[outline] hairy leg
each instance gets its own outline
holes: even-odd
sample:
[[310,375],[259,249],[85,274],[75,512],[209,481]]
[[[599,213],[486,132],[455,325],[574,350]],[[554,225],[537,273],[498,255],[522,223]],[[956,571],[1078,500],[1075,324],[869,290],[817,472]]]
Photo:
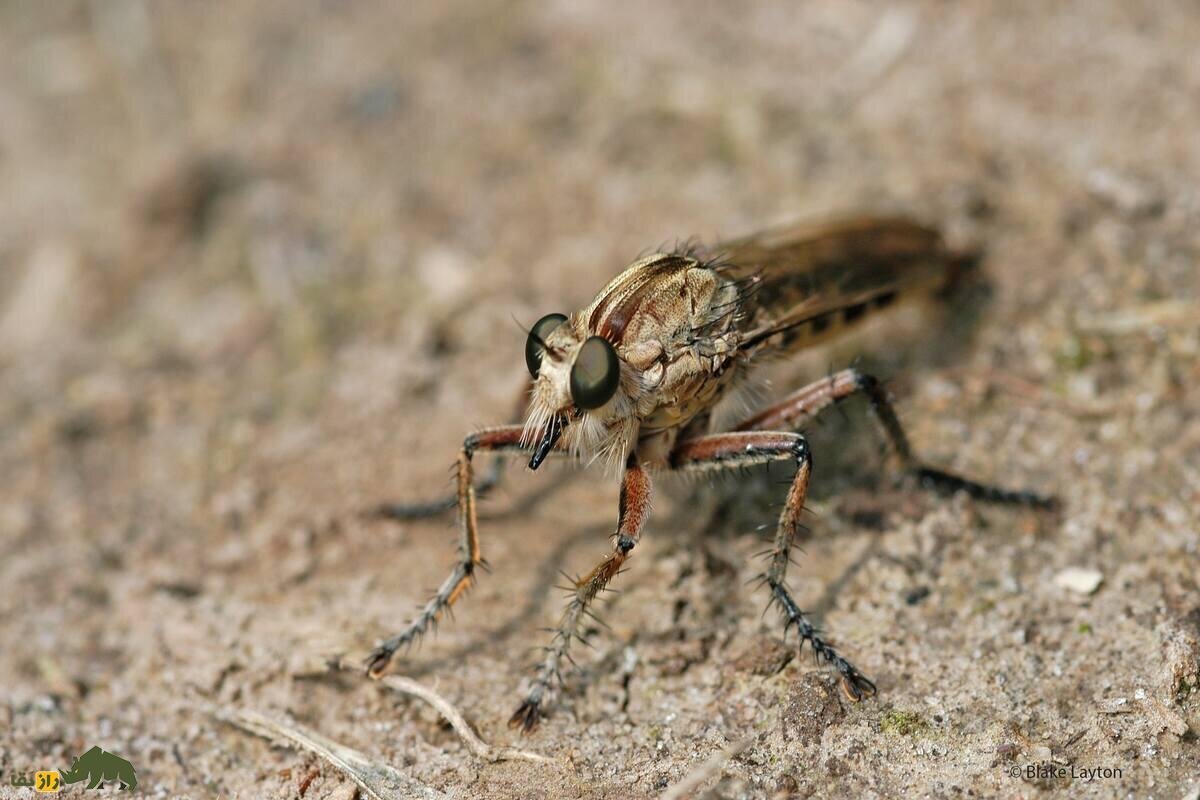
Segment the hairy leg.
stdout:
[[510,727],[521,727],[526,733],[536,727],[543,715],[543,707],[554,687],[561,684],[560,663],[565,658],[569,659],[568,651],[572,640],[579,638],[579,627],[584,615],[591,615],[588,606],[618,573],[639,540],[641,531],[649,515],[652,491],[649,475],[639,464],[635,455],[631,455],[626,465],[620,494],[619,517],[613,552],[589,573],[575,581],[574,591],[562,616],[550,644],[545,650],[532,685],[523,701],[509,721]]
[[767,431],[742,431],[701,437],[679,443],[671,457],[672,468],[693,471],[739,468],[780,460],[793,460],[798,466],[780,517],[767,571],[762,577],[771,594],[771,602],[779,607],[785,618],[785,629],[795,626],[799,635],[801,649],[806,641],[810,643],[818,659],[834,666],[840,674],[842,691],[852,700],[857,701],[876,692],[876,686],[825,640],[788,593],[785,582],[791,549],[802,529],[800,517],[803,510],[812,468],[812,460],[806,439],[798,433]]
[[[459,495],[455,493],[448,496],[425,501],[402,503],[383,502],[368,511],[370,516],[399,520],[409,520],[434,516],[459,506]],[[500,483],[505,463],[502,455],[494,458],[487,473],[475,486],[476,497],[483,497]],[[510,420],[515,424],[523,419],[533,381],[526,379]]]
[[[396,503],[386,502],[378,505],[366,513],[370,516],[401,521],[432,517],[459,506],[459,498],[456,492],[450,495],[429,500],[406,503]],[[492,460],[488,473],[473,486],[477,498],[484,497],[501,482],[505,460],[501,456]]]
[[891,446],[906,472],[914,476],[923,488],[944,494],[952,494],[960,490],[979,500],[994,503],[1024,505],[1041,509],[1053,509],[1057,504],[1055,499],[1028,490],[1014,491],[988,485],[922,464],[914,455],[886,390],[875,377],[853,369],[846,369],[808,385],[736,426],[734,431],[772,430],[794,428],[836,404],[857,394],[865,395]]
[[397,650],[418,638],[435,622],[443,611],[461,597],[474,581],[477,568],[483,566],[476,519],[476,489],[473,483],[472,458],[477,451],[488,451],[500,453],[525,451],[531,447],[521,443],[522,428],[519,424],[486,429],[472,434],[465,439],[456,464],[457,492],[454,502],[458,510],[458,525],[460,534],[459,559],[449,575],[419,613],[402,631],[379,644],[367,659],[367,672],[375,678],[383,674]]

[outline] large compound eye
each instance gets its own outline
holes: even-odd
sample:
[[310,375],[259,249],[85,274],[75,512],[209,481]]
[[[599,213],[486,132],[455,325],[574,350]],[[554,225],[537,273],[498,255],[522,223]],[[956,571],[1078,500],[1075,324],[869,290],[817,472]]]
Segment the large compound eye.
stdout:
[[612,398],[619,384],[620,366],[618,358],[611,344],[601,336],[592,336],[584,342],[578,353],[570,373],[570,391],[575,405],[583,409],[594,409],[603,406]]
[[528,336],[525,348],[525,359],[530,373],[533,377],[537,377],[542,360],[543,350],[542,344],[552,331],[568,319],[564,314],[552,313],[544,316],[535,323]]

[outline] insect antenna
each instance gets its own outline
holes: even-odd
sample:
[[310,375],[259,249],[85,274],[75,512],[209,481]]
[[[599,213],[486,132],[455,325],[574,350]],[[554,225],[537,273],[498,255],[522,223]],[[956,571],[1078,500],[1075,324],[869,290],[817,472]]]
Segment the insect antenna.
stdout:
[[526,326],[517,319],[515,315],[509,315],[516,326],[546,352],[557,355],[561,352],[558,348],[554,348],[547,344],[545,340],[530,328]]
[[511,315],[510,317],[516,326],[528,337],[534,340],[538,345],[544,349],[548,349],[548,348],[544,340],[533,331],[518,320],[515,315]]

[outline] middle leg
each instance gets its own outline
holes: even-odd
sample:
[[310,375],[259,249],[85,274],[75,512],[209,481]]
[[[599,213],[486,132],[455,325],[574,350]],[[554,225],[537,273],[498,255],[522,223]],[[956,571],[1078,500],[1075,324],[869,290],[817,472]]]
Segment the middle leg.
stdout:
[[840,674],[842,691],[854,702],[876,693],[876,686],[825,640],[790,595],[785,584],[791,549],[802,529],[801,519],[812,468],[812,459],[806,439],[799,433],[766,431],[754,431],[717,434],[684,441],[677,446],[671,457],[672,468],[693,471],[746,467],[778,460],[795,460],[797,470],[780,517],[767,571],[762,577],[771,593],[771,603],[778,605],[785,618],[785,629],[796,626],[802,648],[805,641],[810,643],[818,659],[834,666]]

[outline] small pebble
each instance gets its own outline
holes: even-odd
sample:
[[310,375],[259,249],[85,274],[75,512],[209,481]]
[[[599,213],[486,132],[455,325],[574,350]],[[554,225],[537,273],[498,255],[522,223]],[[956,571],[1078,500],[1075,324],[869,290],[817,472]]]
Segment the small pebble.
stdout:
[[1054,578],[1055,586],[1083,595],[1093,594],[1099,587],[1103,580],[1103,575],[1099,570],[1077,567],[1069,567],[1059,572]]
[[1119,714],[1130,713],[1133,709],[1129,706],[1127,698],[1121,697],[1107,701],[1101,705],[1100,712],[1107,714]]

